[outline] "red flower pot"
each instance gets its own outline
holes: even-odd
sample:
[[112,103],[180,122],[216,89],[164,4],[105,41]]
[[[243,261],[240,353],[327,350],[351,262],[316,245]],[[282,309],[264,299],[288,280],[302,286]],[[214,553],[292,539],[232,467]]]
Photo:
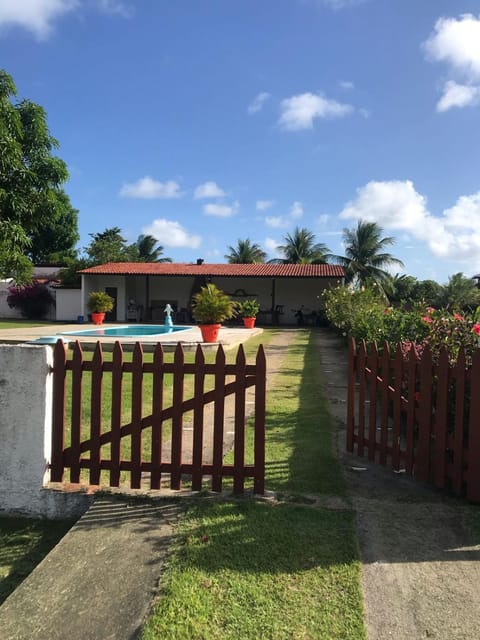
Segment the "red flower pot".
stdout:
[[245,328],[250,329],[254,328],[255,324],[255,317],[245,317],[244,316],[243,321]]
[[199,326],[202,334],[202,338],[203,342],[208,343],[214,343],[218,341],[218,337],[219,331],[221,327],[221,324],[214,324],[208,325],[204,324]]
[[91,315],[92,321],[95,325],[102,325],[105,317],[105,312],[99,313],[92,312]]

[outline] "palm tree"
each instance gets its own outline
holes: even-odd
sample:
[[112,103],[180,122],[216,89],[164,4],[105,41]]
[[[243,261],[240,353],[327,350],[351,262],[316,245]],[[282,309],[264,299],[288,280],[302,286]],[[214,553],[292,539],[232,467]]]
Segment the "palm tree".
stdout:
[[345,268],[347,281],[357,286],[365,285],[372,281],[382,288],[388,288],[388,282],[391,276],[384,268],[393,265],[404,266],[402,261],[383,251],[386,246],[394,244],[395,240],[391,237],[380,238],[384,230],[377,223],[359,220],[356,229],[343,229],[343,239],[346,256],[334,256],[335,261]]
[[172,262],[172,259],[168,257],[160,257],[164,250],[163,246],[157,244],[156,238],[151,235],[142,235],[144,234],[138,236],[136,242],[130,246],[132,258],[135,262],[155,262],[159,263]]
[[314,233],[305,228],[296,227],[291,235],[288,232],[284,238],[285,244],[278,247],[285,257],[278,261],[291,264],[321,263],[320,264],[326,263],[330,255],[330,251],[326,245],[322,243],[316,243]]
[[267,255],[258,244],[251,242],[248,238],[244,240],[238,239],[236,247],[228,246],[229,253],[224,256],[230,264],[240,264],[263,263],[265,262]]

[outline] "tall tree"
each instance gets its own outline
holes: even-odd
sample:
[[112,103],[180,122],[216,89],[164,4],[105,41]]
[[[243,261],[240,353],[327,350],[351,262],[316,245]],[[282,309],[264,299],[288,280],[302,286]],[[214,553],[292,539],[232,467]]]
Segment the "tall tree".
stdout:
[[480,290],[476,287],[476,283],[473,279],[466,276],[462,273],[457,273],[449,277],[448,283],[442,289],[438,300],[438,304],[443,307],[448,307],[452,309],[472,309],[480,305]]
[[110,262],[116,262],[129,261],[129,251],[125,240],[121,234],[121,229],[118,227],[106,228],[103,232],[89,234],[92,240],[85,250],[89,260],[94,265],[102,264]]
[[155,237],[151,235],[142,235],[144,234],[138,236],[137,240],[127,249],[130,254],[130,260],[136,262],[157,262],[159,263],[172,262],[171,257],[162,257],[164,247],[157,244],[157,241]]
[[238,239],[236,247],[230,246],[228,247],[229,253],[224,256],[230,264],[241,264],[264,263],[266,259],[267,255],[257,243],[252,243],[250,238],[243,239]]
[[0,69],[0,218],[1,228],[0,251],[0,276],[7,277],[13,275],[19,284],[29,279],[32,267],[31,263],[25,256],[31,244],[31,238],[53,219],[57,219],[65,210],[65,202],[67,198],[61,187],[68,177],[67,164],[52,154],[59,143],[51,136],[47,125],[45,112],[42,107],[28,100],[23,100],[14,104],[12,101],[16,95],[16,88],[11,75]]
[[291,235],[289,232],[284,238],[285,244],[277,248],[282,252],[284,257],[280,262],[297,264],[302,263],[326,263],[331,252],[325,244],[315,242],[315,237],[314,233],[305,228],[296,227]]
[[385,247],[395,244],[394,237],[381,237],[383,230],[377,223],[359,220],[356,229],[343,229],[343,240],[345,247],[345,256],[334,256],[335,260],[345,268],[347,280],[357,286],[365,285],[372,281],[377,283],[380,287],[388,289],[388,282],[391,276],[384,268],[392,265],[404,266],[401,261],[385,251]]
[[63,191],[58,194],[59,201],[63,201],[63,205],[62,209],[57,216],[51,218],[36,229],[30,236],[30,246],[28,252],[29,257],[34,263],[43,262],[51,262],[64,263],[75,258],[77,254],[75,246],[79,239],[78,226],[78,210],[73,208],[67,195]]

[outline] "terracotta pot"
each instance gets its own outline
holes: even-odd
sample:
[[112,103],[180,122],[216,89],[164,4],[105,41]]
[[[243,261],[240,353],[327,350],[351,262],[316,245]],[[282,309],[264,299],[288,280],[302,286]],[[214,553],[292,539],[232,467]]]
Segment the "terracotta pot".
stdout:
[[256,318],[254,317],[245,317],[244,316],[243,321],[245,328],[251,329],[254,328]]
[[221,327],[221,324],[212,324],[210,325],[204,324],[199,325],[202,334],[202,338],[203,342],[208,343],[214,343],[218,341],[218,337],[219,331]]
[[92,312],[91,314],[92,322],[96,325],[102,325],[105,317],[105,313],[103,312],[96,312],[98,313]]

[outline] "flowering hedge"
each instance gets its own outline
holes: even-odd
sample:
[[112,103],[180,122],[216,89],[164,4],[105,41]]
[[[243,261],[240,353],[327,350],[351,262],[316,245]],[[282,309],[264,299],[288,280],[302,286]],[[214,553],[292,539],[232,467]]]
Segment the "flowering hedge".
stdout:
[[44,317],[51,306],[56,303],[48,287],[37,282],[33,282],[33,284],[24,286],[12,286],[8,288],[7,304],[12,308],[18,308],[23,316],[29,319],[40,319]]
[[419,306],[410,310],[388,307],[383,299],[370,290],[352,291],[345,287],[340,287],[324,292],[325,311],[330,324],[345,336],[353,336],[357,341],[365,340],[367,344],[375,341],[380,344],[385,341],[393,345],[401,343],[414,345],[420,351],[425,344],[429,344],[434,358],[438,357],[441,347],[446,347],[451,360],[455,360],[461,347],[465,349],[467,357],[472,355],[474,350],[478,348],[480,335],[480,307],[474,314],[466,314],[444,309],[437,310],[430,307]]

